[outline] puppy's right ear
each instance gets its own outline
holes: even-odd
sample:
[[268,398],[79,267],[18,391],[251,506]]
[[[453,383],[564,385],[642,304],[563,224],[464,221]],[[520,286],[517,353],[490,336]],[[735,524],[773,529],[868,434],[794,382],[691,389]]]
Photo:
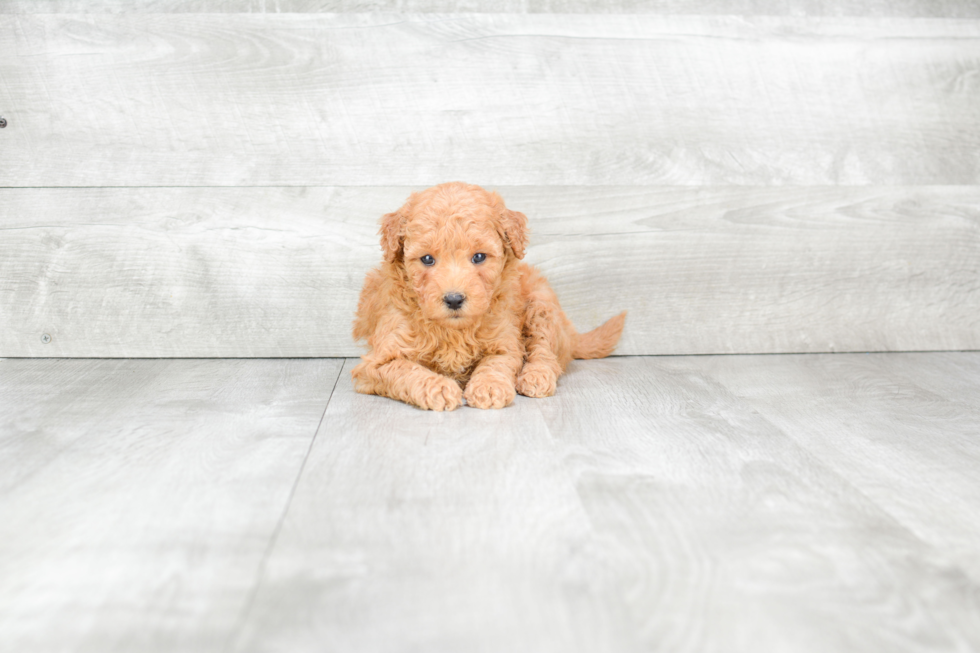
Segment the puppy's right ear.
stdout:
[[381,226],[379,232],[381,239],[381,245],[384,253],[384,257],[387,262],[393,262],[401,256],[404,233],[405,218],[404,207],[398,211],[384,215],[381,220]]

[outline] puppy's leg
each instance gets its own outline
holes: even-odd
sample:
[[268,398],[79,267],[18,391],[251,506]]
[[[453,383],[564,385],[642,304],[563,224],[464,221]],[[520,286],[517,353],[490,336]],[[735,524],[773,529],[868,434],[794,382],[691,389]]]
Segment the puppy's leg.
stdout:
[[423,409],[439,411],[453,410],[462,404],[462,390],[454,380],[434,372],[415,362],[398,358],[379,364],[366,357],[352,372],[355,383],[355,388],[359,393],[381,395],[411,404]]
[[526,352],[525,361],[517,379],[516,389],[520,394],[530,397],[547,397],[555,394],[558,377],[562,374],[572,357],[572,345],[575,332],[573,326],[560,307],[557,297],[543,276],[531,267],[522,283],[528,300],[523,322]]
[[518,377],[516,389],[522,395],[534,398],[553,396],[556,391],[558,377],[562,372],[550,351],[540,348],[534,358],[530,357],[524,365]]
[[515,351],[488,356],[482,359],[475,369],[465,388],[464,396],[469,406],[486,409],[491,408],[502,408],[511,404],[516,396],[515,387],[515,380],[522,361],[519,349],[515,345]]

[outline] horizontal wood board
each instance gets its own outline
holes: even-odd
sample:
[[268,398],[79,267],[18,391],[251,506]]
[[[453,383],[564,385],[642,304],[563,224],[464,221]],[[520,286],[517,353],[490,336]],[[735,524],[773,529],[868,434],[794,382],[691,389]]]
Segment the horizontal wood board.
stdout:
[[[761,353],[834,351],[980,349],[980,190],[976,187],[908,188],[504,188],[499,189],[509,206],[530,216],[531,243],[526,260],[544,270],[577,328],[590,329],[623,309],[629,312],[619,354]],[[400,206],[412,188],[148,188],[140,189],[1,189],[0,203],[0,356],[148,357],[351,356],[363,352],[349,334],[363,275],[382,260],[376,227],[379,216]]]
[[980,18],[980,6],[971,0],[608,0],[601,2],[593,0],[496,0],[489,2],[478,0],[1,0],[0,13],[23,14],[70,13],[348,13],[372,12],[467,13],[594,13],[730,15],[849,16],[944,17],[951,18]]
[[836,185],[976,184],[980,178],[980,20],[960,19],[531,14],[152,14],[0,15],[0,111],[9,123],[0,133],[0,184],[5,186],[424,185],[457,178],[490,185]]
[[340,371],[342,360],[193,361],[0,360],[0,640],[5,651],[53,652],[58,651],[220,651],[236,631]]

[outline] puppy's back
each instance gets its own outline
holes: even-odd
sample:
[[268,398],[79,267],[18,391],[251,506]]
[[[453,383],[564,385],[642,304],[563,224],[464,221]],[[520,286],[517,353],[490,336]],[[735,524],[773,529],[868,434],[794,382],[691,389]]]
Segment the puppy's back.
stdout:
[[353,325],[353,336],[355,340],[368,340],[374,332],[383,309],[387,303],[384,299],[383,284],[383,273],[378,267],[367,273],[359,298],[358,306]]

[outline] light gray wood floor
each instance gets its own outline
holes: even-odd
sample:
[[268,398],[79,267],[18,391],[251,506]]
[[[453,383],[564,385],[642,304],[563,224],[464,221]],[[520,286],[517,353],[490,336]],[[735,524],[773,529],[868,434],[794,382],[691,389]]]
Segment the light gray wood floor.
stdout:
[[353,359],[249,360],[0,360],[0,649],[7,651],[850,651],[963,651],[980,649],[980,353],[865,354],[624,358],[575,362],[551,400],[523,399],[504,411],[423,412],[386,399],[353,394],[349,379]]

